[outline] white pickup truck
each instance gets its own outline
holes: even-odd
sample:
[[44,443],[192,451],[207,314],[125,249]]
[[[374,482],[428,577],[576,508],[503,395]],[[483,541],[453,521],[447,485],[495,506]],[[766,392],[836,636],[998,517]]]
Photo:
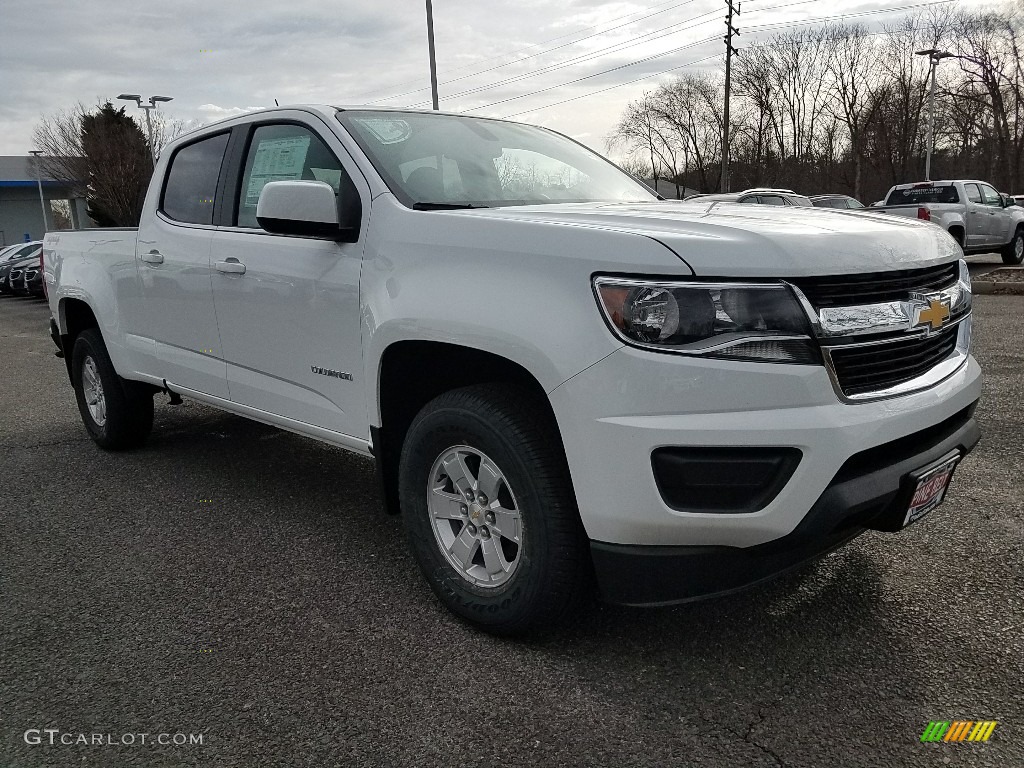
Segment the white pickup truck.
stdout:
[[383,483],[384,511],[401,512],[416,560],[437,596],[456,614],[496,634],[519,634],[555,625],[597,587],[608,601],[637,605],[668,604],[737,590],[832,550],[868,529],[897,531],[940,504],[956,466],[980,438],[973,414],[981,389],[980,368],[970,355],[972,290],[959,246],[945,231],[921,222],[831,210],[663,201],[599,155],[552,131],[503,121],[433,112],[304,106],[266,110],[207,126],[168,145],[157,164],[139,228],[48,233],[43,253],[50,306],[85,427],[100,447],[123,450],[140,444],[152,428],[154,394],[183,397],[374,457]]
[[888,213],[930,221],[946,230],[959,243],[965,254],[999,252],[1005,265],[1020,265],[1024,260],[1024,209],[1015,204],[1011,198],[1001,195],[990,184],[975,180],[956,180],[952,181],[932,181],[898,185],[890,189],[883,204],[865,210],[874,213]]

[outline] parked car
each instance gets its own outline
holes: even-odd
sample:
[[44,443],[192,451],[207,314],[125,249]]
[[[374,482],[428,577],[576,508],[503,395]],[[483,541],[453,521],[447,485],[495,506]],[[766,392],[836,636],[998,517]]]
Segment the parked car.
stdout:
[[861,202],[850,196],[839,194],[827,194],[823,195],[814,195],[809,198],[814,206],[819,207],[826,207],[838,209],[861,209],[866,208]]
[[41,266],[38,260],[37,260],[25,266],[20,286],[20,290],[23,294],[38,297],[44,297],[43,276]]
[[14,264],[31,257],[40,258],[42,250],[42,241],[33,241],[35,242],[24,243],[8,246],[0,252],[0,294],[7,293],[13,293],[9,285],[9,274]]
[[965,254],[999,252],[1005,264],[1018,265],[1024,262],[1024,208],[1008,205],[1005,199],[989,184],[977,180],[924,181],[891,187],[883,207],[875,207],[872,211],[931,221],[950,233],[959,243]]
[[[981,389],[981,373],[970,352],[972,306],[970,278],[958,244],[939,227],[894,216],[853,216],[825,210],[667,201],[586,148],[550,130],[505,121],[427,111],[305,106],[264,110],[205,126],[168,144],[157,162],[138,228],[49,233],[43,246],[50,306],[85,429],[100,448],[125,450],[142,444],[153,427],[153,394],[186,397],[376,459],[387,512],[401,513],[414,557],[437,597],[457,615],[496,634],[520,634],[564,622],[595,581],[606,600],[633,605],[659,605],[732,592],[832,550],[868,529],[901,530],[941,503],[955,467],[980,438],[973,414]],[[501,158],[537,172],[500,175]]]
[[25,283],[25,279],[26,273],[30,271],[38,273],[39,265],[39,261],[38,256],[23,259],[13,262],[7,278],[7,283],[9,291],[14,295],[21,296],[29,296],[29,291]]
[[782,206],[796,206],[809,207],[813,205],[809,198],[787,189],[755,188],[735,193],[719,193],[695,195],[688,197],[687,200],[730,202]]
[[37,246],[35,255],[14,259],[0,265],[0,292],[16,295],[23,295],[27,292],[22,285],[25,269],[39,266],[39,247]]

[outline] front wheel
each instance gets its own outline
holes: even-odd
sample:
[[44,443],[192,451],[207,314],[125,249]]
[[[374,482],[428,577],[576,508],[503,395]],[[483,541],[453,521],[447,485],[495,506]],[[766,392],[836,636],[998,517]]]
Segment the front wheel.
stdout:
[[1019,227],[1015,232],[1012,240],[1003,249],[1001,253],[1003,263],[1009,265],[1019,265],[1024,263],[1024,227]]
[[112,450],[122,450],[142,445],[152,429],[154,413],[152,390],[144,384],[123,379],[116,373],[100,334],[96,329],[87,329],[77,336],[74,343],[72,361],[72,378],[77,401],[84,425],[92,438],[99,446]]
[[399,470],[401,508],[414,556],[434,592],[451,611],[488,632],[503,635],[520,635],[552,628],[571,614],[586,593],[591,579],[588,551],[557,430],[542,404],[517,387],[480,386],[451,391],[428,403],[412,422],[403,445]]

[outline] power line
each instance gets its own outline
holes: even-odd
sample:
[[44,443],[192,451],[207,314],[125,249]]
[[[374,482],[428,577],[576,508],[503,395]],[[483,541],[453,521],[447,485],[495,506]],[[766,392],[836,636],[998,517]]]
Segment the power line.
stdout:
[[681,65],[660,71],[651,75],[645,75],[634,80],[616,84],[599,90],[590,92],[549,104],[543,106],[522,111],[503,116],[503,120],[571,102],[604,92],[617,88],[643,81],[651,77],[655,77],[687,67],[697,65],[718,57],[716,53],[712,55]]
[[716,39],[716,35],[680,47],[672,50],[650,56],[631,62],[594,73],[566,82],[500,100],[483,105],[462,110],[463,113],[476,111],[541,93],[571,85],[606,74],[669,55],[704,44]]
[[[691,25],[669,31],[659,30],[585,54],[531,72],[513,76],[499,81],[472,88],[450,95],[446,98],[453,99],[493,89],[511,83],[532,78],[592,60],[633,47],[640,44],[676,34],[693,29],[708,23],[715,19],[707,19],[699,23],[691,24],[704,17],[717,15],[717,11],[711,11],[684,20],[672,25],[668,28],[684,25]],[[423,103],[419,102],[410,106],[417,107]],[[801,0],[801,2],[810,2],[818,0]]]
[[[714,19],[708,19],[696,24],[691,23],[706,17],[714,17],[718,13],[713,10],[674,23],[660,30],[656,30],[579,56],[526,73],[516,75],[485,85],[477,86],[448,96],[449,100],[493,89],[498,87],[552,72],[625,50],[645,42],[650,42],[701,26]],[[819,1],[820,0],[796,0],[792,2],[771,6],[765,10],[776,10]],[[428,102],[417,102],[409,106],[413,108],[425,106]],[[763,2],[765,0],[748,0],[749,3]]]
[[[527,50],[538,47],[547,43],[571,37],[590,30],[595,29],[605,24],[613,23],[629,17],[635,14],[631,13],[622,15],[576,31],[547,39],[503,53],[447,70],[441,74],[446,74],[460,71],[468,68],[473,67]],[[660,11],[643,16],[633,20],[625,24],[607,29],[593,35],[589,35],[566,44],[571,45],[596,36],[602,35],[628,25],[690,3],[694,0],[686,0],[686,1]],[[352,98],[357,99],[367,95],[372,95],[381,91],[401,87],[408,84],[419,82],[419,78],[381,88],[377,88],[371,91],[359,94]],[[395,98],[417,92],[426,89],[421,87],[412,91],[391,96],[382,97],[367,103],[372,104],[378,101]],[[540,56],[557,49],[566,46],[558,46],[558,47],[537,53],[525,58],[531,58],[536,56]],[[474,76],[474,74],[482,74],[478,72],[449,81],[445,81],[441,84],[446,84]],[[677,0],[667,0],[651,8],[657,8],[677,2]],[[514,61],[500,66],[504,66],[518,62]],[[490,69],[482,71],[492,71]]]
[[[660,76],[679,69],[713,60],[717,55],[712,55],[699,60],[644,76],[549,104],[505,115],[505,119],[515,117],[572,102],[598,94]],[[947,4],[958,0],[932,0],[931,2],[919,3],[898,9],[884,9],[823,17],[796,22],[780,22],[747,29],[747,31],[765,31],[776,27],[804,25],[809,23],[828,22],[849,18],[908,10]],[[716,38],[712,37],[670,51],[613,68],[568,82],[526,93],[462,111],[469,112],[483,109],[574,84],[599,75],[625,68],[711,41]],[[774,6],[769,8],[759,9],[765,11],[776,10],[781,6]],[[763,44],[758,43],[747,47]],[[791,5],[802,4],[798,2]]]
[[[554,86],[528,92],[517,96],[462,110],[464,112],[470,112],[504,103],[551,90],[573,84],[617,70],[626,68],[658,58],[676,53],[713,40],[713,36],[683,46],[646,57],[621,65],[614,67]],[[453,95],[458,96],[490,89],[511,82],[520,80],[540,74],[545,74],[552,71],[570,66],[574,63],[581,63],[571,60],[560,65],[550,67],[545,70],[534,72],[508,79],[494,84]],[[793,2],[776,5],[762,10],[777,10],[782,8],[805,4],[819,0],[796,0]],[[686,24],[706,16],[719,13],[716,11],[712,11],[686,20],[677,24]],[[700,26],[708,22],[693,25],[690,29]]]
[[[898,8],[884,8],[838,15],[833,15],[796,21],[776,22],[745,28],[748,33],[758,31],[770,31],[777,28],[799,26],[817,23],[826,23],[842,19],[855,18],[882,14],[903,12],[911,10],[949,4],[960,0],[933,0],[929,2],[924,2]],[[774,9],[759,9],[765,11]]]
[[[713,11],[679,21],[657,30],[593,51],[553,65],[548,65],[539,70],[512,77],[502,81],[484,86],[479,86],[448,96],[449,99],[482,91],[501,85],[559,69],[574,63],[579,63],[599,57],[603,52],[614,53],[644,42],[648,38],[647,42],[678,33],[681,29],[673,29],[697,19],[714,15]],[[625,24],[621,24],[545,50],[456,78],[442,82],[441,85],[450,84],[468,79],[550,53],[608,33],[689,4],[695,0],[685,0],[685,1],[631,20]],[[427,90],[426,85],[390,96],[381,97],[365,103],[370,105]],[[819,2],[819,0],[798,0],[796,1],[772,8],[782,8],[814,2]],[[459,71],[476,64],[468,64],[450,71]],[[486,58],[481,63],[486,63],[502,56]],[[628,16],[628,14],[605,22],[609,23]],[[410,105],[416,107],[428,103],[424,101]],[[764,2],[766,0],[748,0],[748,3]],[[564,35],[550,40],[558,40],[572,35]],[[581,31],[595,28],[601,25],[594,25]],[[535,45],[518,50],[527,50]],[[661,8],[657,4],[654,8]]]

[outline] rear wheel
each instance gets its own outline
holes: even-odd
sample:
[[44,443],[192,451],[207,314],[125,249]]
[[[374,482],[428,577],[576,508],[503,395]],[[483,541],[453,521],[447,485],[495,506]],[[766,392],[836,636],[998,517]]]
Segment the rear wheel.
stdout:
[[519,635],[551,629],[572,613],[590,586],[590,566],[586,539],[580,522],[559,435],[541,405],[521,389],[499,386],[478,386],[448,392],[427,404],[412,422],[403,446],[399,470],[401,508],[413,552],[433,591],[447,607],[462,618],[494,634]]
[[115,371],[100,334],[96,329],[87,329],[77,336],[74,344],[72,362],[72,374],[76,397],[84,425],[95,442],[103,448],[114,450],[123,450],[141,445],[151,432],[154,414],[152,389],[143,383],[122,379]]
[[1019,265],[1024,263],[1024,227],[1018,227],[1014,234],[1013,240],[1002,249],[1001,254],[1003,263],[1009,265]]

